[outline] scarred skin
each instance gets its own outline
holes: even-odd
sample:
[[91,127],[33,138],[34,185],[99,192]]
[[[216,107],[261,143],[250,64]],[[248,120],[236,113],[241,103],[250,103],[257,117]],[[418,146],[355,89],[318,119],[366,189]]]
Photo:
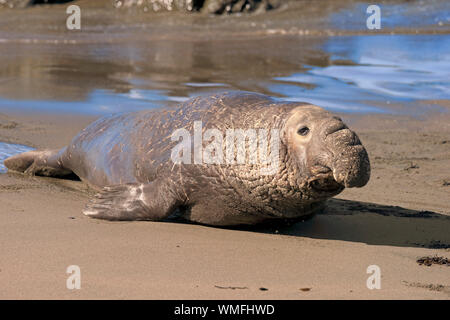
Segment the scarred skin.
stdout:
[[[50,151],[33,151],[11,157],[4,162],[10,170],[49,176],[62,176],[74,173],[99,192],[87,205],[84,213],[92,217],[113,220],[159,220],[167,218],[176,211],[188,220],[211,225],[226,225],[253,224],[275,219],[298,218],[311,215],[321,209],[327,199],[339,193],[346,187],[360,187],[366,184],[370,176],[370,166],[367,154],[356,135],[344,125],[339,118],[316,106],[303,103],[281,102],[259,94],[236,92],[189,100],[176,109],[156,110],[117,114],[101,118],[81,131],[65,149]],[[180,141],[172,141],[171,136],[176,129],[185,128],[193,135],[194,121],[201,121],[203,130],[215,128],[225,133],[227,129],[278,129],[280,133],[279,164],[272,175],[261,175],[261,164],[177,164],[172,161],[171,152]],[[299,134],[299,128],[308,128],[306,135]],[[210,142],[204,141],[204,146]]]

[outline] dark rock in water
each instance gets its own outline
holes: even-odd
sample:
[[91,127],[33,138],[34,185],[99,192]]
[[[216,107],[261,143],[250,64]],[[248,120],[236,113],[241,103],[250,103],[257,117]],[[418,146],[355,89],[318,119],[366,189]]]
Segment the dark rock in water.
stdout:
[[279,6],[280,0],[146,0],[142,1],[136,0],[116,0],[114,3],[115,8],[126,7],[124,8],[136,6],[143,7],[155,11],[165,10],[170,11],[176,10],[181,11],[199,11],[216,14],[261,11],[269,10]]
[[75,0],[30,0],[29,3],[30,5],[43,4],[57,4],[66,3],[74,1]]
[[203,11],[210,13],[218,14],[227,13],[247,12],[256,11],[265,11],[273,9],[279,6],[281,0],[206,0],[205,2]]
[[113,4],[115,8],[121,8],[142,7],[146,11],[148,10],[156,12],[161,11],[199,11],[203,6],[205,0],[114,0]]
[[29,6],[41,4],[59,4],[66,3],[74,1],[75,0],[4,0],[0,0],[0,8],[2,5],[11,8],[23,8]]
[[[280,3],[286,0],[114,0],[110,2],[105,0],[105,5],[111,5],[111,2],[115,8],[126,8],[139,7],[146,11],[151,11],[155,12],[164,11],[181,11],[187,12],[198,11],[215,14],[226,14],[245,12],[264,12],[279,7]],[[12,8],[21,8],[34,5],[47,4],[59,4],[71,2],[75,0],[0,0],[0,6],[4,6]]]

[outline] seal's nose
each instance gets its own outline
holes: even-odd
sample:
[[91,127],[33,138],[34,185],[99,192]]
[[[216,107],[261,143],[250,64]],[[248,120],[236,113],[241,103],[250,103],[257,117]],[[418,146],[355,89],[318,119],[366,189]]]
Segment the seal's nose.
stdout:
[[320,133],[320,139],[323,139],[325,150],[321,150],[321,152],[316,154],[315,160],[317,164],[330,168],[332,170],[334,179],[343,186],[348,187],[362,187],[367,183],[370,177],[370,165],[367,153],[365,149],[362,145],[357,135],[345,125],[340,118],[334,117],[324,121]]
[[348,127],[338,118],[333,118],[333,120],[326,122],[323,127],[322,134],[326,137],[339,131],[344,129],[348,129]]
[[333,154],[332,167],[334,179],[346,187],[362,187],[367,183],[370,177],[370,164],[367,152],[361,144],[359,139],[355,133],[348,129],[344,129],[331,135],[333,138],[328,141],[327,142]]

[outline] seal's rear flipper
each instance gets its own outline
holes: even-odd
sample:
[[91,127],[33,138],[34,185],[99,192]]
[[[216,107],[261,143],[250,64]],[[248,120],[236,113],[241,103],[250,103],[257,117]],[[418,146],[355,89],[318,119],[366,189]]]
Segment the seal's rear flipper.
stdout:
[[33,163],[37,153],[39,153],[39,151],[28,151],[30,152],[26,152],[12,156],[8,158],[4,161],[5,166],[10,170],[24,173],[28,167],[29,168]]
[[52,177],[64,177],[74,174],[71,170],[63,167],[60,160],[60,155],[64,150],[51,150],[29,151],[7,158],[4,162],[5,166],[10,170],[32,175],[38,175]]
[[132,183],[109,186],[105,187],[90,200],[83,211],[84,214],[93,218],[109,220],[161,220],[168,217],[175,209],[178,202],[173,193],[169,192],[159,180],[155,180],[146,184],[136,183]]

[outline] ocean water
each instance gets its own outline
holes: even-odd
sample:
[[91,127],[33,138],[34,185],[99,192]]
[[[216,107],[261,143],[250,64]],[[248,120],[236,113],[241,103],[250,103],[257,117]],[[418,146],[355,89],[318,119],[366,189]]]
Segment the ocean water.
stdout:
[[[450,37],[438,35],[379,35],[375,36],[367,36],[333,37],[323,44],[323,50],[330,54],[330,64],[324,67],[306,66],[307,70],[284,77],[276,77],[282,83],[270,86],[271,91],[284,95],[286,100],[304,101],[316,104],[327,108],[345,112],[395,112],[389,108],[389,104],[402,104],[406,106],[402,112],[409,113],[420,113],[426,110],[407,109],[408,102],[446,99],[450,99]],[[300,92],[295,87],[296,83],[310,86]]]
[[7,169],[4,165],[4,160],[9,157],[23,152],[34,150],[33,148],[24,145],[1,142],[0,143],[0,173],[4,173],[8,170]]
[[404,105],[400,112],[406,113],[421,113],[420,108],[408,108],[408,103],[418,101],[429,101],[450,98],[450,35],[367,35],[300,38],[292,37],[258,39],[246,41],[210,41],[198,42],[160,41],[121,43],[81,44],[77,46],[25,44],[0,47],[0,57],[4,62],[0,68],[0,109],[12,109],[27,112],[54,112],[100,114],[129,111],[173,105],[195,96],[233,90],[243,90],[264,93],[287,100],[313,103],[333,111],[348,112],[399,112],[390,107],[394,104]]

